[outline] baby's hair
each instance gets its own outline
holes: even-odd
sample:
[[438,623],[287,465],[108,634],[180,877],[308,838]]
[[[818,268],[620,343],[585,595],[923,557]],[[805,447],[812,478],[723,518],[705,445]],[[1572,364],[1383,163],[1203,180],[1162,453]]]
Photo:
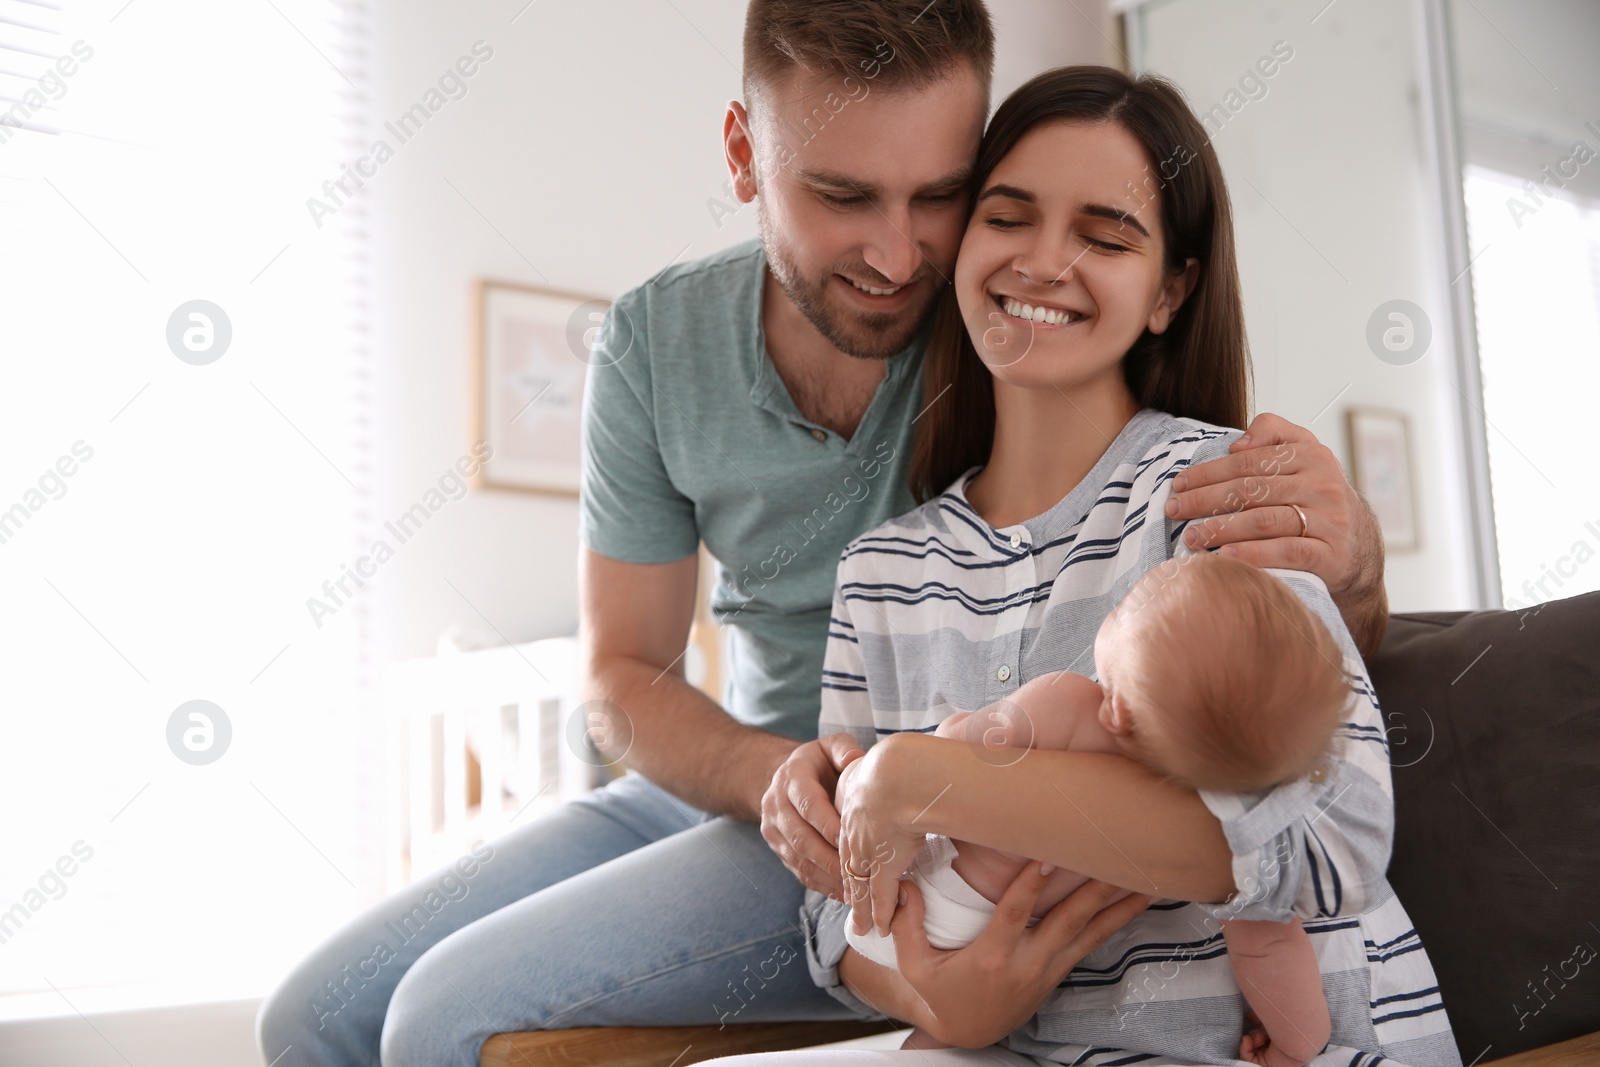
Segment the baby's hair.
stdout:
[[1130,746],[1167,777],[1195,788],[1231,792],[1257,791],[1307,773],[1326,752],[1350,695],[1350,680],[1343,668],[1343,652],[1325,625],[1277,578],[1248,564],[1207,552],[1172,560],[1142,577],[1119,612],[1130,652],[1118,682],[1127,689],[1133,707]]

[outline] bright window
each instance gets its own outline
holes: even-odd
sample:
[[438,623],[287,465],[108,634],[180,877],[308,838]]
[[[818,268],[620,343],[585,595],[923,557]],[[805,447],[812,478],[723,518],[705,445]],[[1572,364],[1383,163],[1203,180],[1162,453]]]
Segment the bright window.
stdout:
[[1495,520],[1505,605],[1515,609],[1600,588],[1600,503],[1594,493],[1594,406],[1600,394],[1600,203],[1561,194],[1534,199],[1523,187],[1524,180],[1472,165],[1467,170],[1465,193],[1471,251],[1476,258],[1472,268]]
[[[5,682],[0,791],[8,828],[0,862],[0,1012],[31,1013],[153,999],[259,994],[376,888],[377,861],[355,846],[376,837],[356,791],[372,757],[359,749],[362,620],[357,600],[316,626],[305,603],[359,554],[365,480],[360,199],[318,226],[306,208],[348,156],[363,79],[358,50],[345,50],[347,8],[327,0],[284,0],[247,4],[175,0],[59,4],[0,0],[0,433],[0,632]],[[209,765],[191,765],[169,743],[169,719],[191,700],[213,701],[232,727],[226,754]],[[175,310],[200,299],[224,311],[232,337],[219,359],[200,364],[223,333],[218,315],[178,316],[178,357],[167,335]],[[207,745],[205,720],[184,720],[176,747],[191,754]]]

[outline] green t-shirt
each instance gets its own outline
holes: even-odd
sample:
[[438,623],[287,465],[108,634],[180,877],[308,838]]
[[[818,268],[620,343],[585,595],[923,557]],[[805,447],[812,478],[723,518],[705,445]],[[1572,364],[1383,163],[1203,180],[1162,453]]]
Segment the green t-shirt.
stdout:
[[633,563],[665,563],[693,555],[702,539],[719,566],[711,608],[730,639],[724,705],[738,720],[802,741],[817,736],[821,674],[838,558],[848,541],[915,506],[906,484],[914,420],[921,408],[923,356],[929,332],[927,324],[910,346],[888,360],[888,372],[850,441],[802,417],[767,353],[760,315],[766,256],[756,238],[710,256],[672,267],[618,299],[606,317],[587,372],[583,414],[583,466],[579,530],[581,542],[602,555]]

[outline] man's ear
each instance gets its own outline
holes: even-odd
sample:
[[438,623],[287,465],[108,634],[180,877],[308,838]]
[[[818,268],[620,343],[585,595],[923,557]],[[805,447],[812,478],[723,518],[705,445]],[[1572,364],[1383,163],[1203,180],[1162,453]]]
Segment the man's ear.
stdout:
[[730,184],[734,194],[741,203],[748,203],[754,200],[759,191],[756,180],[755,151],[749,116],[743,103],[733,99],[729,104],[724,124],[725,156],[730,169],[731,179]]
[[1159,334],[1165,331],[1197,283],[1199,275],[1199,264],[1197,258],[1190,256],[1181,270],[1170,273],[1165,276],[1157,305],[1152,311],[1147,324],[1150,331]]

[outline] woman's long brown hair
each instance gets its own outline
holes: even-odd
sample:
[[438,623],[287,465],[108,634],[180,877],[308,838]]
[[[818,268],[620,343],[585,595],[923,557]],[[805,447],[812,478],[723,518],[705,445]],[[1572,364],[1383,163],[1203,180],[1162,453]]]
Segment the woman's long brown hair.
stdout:
[[[997,109],[982,140],[969,187],[973,202],[998,164],[1030,129],[1043,122],[1116,123],[1139,140],[1149,161],[1141,189],[1133,190],[1142,200],[1159,191],[1167,271],[1179,270],[1191,256],[1199,262],[1198,282],[1164,333],[1143,332],[1121,363],[1129,389],[1140,405],[1241,430],[1249,418],[1250,366],[1235,255],[1230,204],[1221,169],[1204,130],[1176,87],[1156,76],[1131,77],[1110,67],[1072,66],[1045,71],[1016,90]],[[941,492],[970,467],[988,462],[995,425],[993,377],[973,347],[951,285],[946,287],[937,304],[924,371],[926,413],[920,418],[909,473],[910,490],[919,503]]]

